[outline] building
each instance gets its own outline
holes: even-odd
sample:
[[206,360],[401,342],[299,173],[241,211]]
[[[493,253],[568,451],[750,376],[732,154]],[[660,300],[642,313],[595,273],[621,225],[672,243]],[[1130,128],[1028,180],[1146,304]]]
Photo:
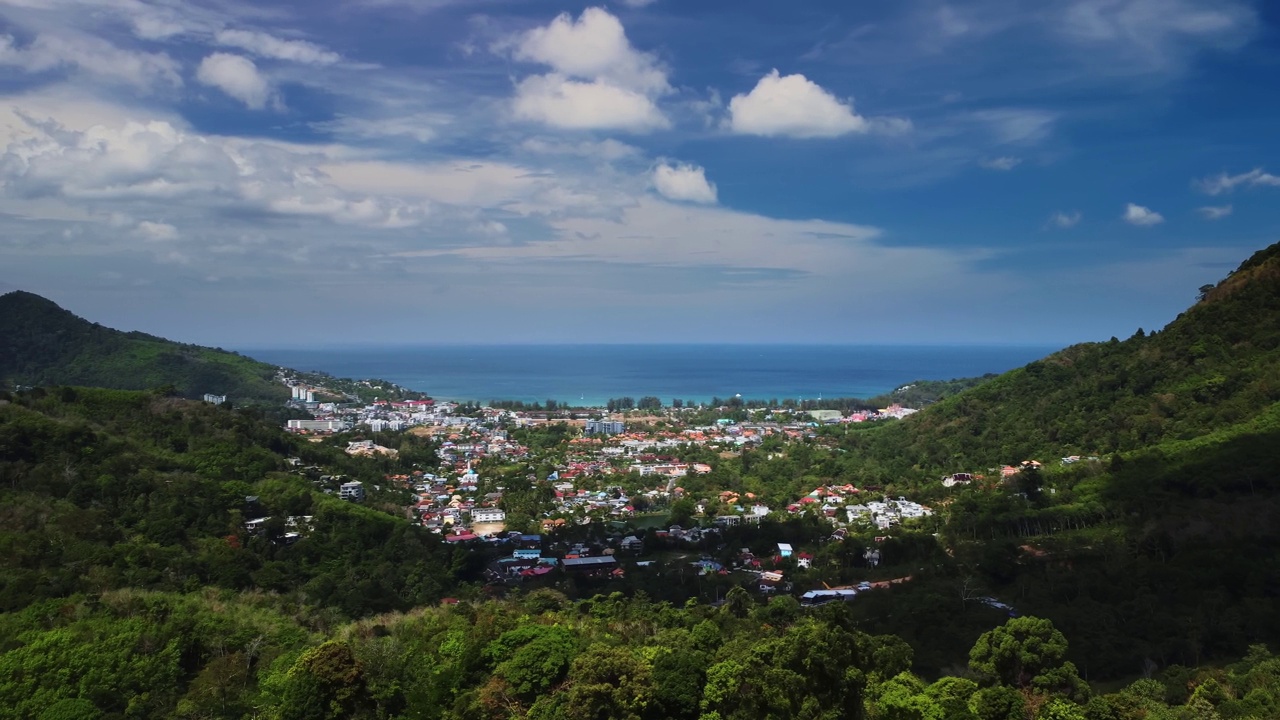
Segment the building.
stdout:
[[588,435],[597,434],[613,435],[625,432],[625,424],[620,421],[598,420],[586,420],[584,433]]
[[804,593],[801,599],[801,605],[805,607],[818,606],[832,602],[852,602],[857,595],[857,591],[853,589],[833,589],[831,590],[814,590]]
[[339,497],[344,500],[355,502],[361,502],[365,497],[365,492],[362,483],[358,481],[343,483],[340,487]]
[[202,399],[206,402],[218,405],[224,404],[228,398],[224,395],[204,394]]
[[294,432],[338,432],[348,430],[348,425],[345,421],[339,420],[306,420],[290,419],[287,424],[287,429]]
[[505,511],[495,508],[476,508],[471,511],[471,518],[473,523],[480,523],[505,522]]
[[561,560],[561,565],[566,571],[575,572],[586,572],[590,573],[602,571],[610,571],[618,566],[614,557],[609,556],[593,557],[565,558]]

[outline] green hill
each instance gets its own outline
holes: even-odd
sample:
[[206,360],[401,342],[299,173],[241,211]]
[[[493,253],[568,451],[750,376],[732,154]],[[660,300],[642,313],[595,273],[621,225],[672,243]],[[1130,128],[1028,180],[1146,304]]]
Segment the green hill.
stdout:
[[229,396],[233,401],[283,402],[289,398],[288,389],[274,379],[278,368],[232,352],[179,343],[138,332],[122,332],[87,321],[36,294],[18,291],[0,296],[0,380],[12,385],[77,385],[140,390],[172,385],[183,397],[197,398],[206,393]]
[[864,447],[876,457],[897,459],[896,465],[949,472],[981,469],[1031,458],[1050,460],[1071,455],[1105,455],[1130,452],[1174,440],[1191,440],[1255,418],[1280,400],[1280,244],[1258,252],[1214,288],[1204,288],[1200,300],[1157,333],[1138,332],[1128,339],[1076,345],[942,401],[901,423],[879,429]]
[[[408,471],[410,461],[435,452],[429,441],[410,434],[398,435],[400,457],[367,461],[346,455],[339,444],[308,442],[263,421],[257,412],[133,391],[62,387],[0,394],[0,613],[18,610],[41,600],[114,588],[184,591],[204,586],[305,594],[311,603],[358,615],[410,607],[437,599],[455,585],[449,546],[402,517],[409,493],[386,483],[385,473]],[[370,495],[364,504],[346,503],[335,496],[340,477],[364,482]],[[248,532],[244,519],[274,517],[260,532]],[[299,529],[304,538],[292,544],[280,540],[289,529]],[[310,517],[304,528],[288,527],[285,517]],[[461,561],[456,569],[460,575],[469,567]]]

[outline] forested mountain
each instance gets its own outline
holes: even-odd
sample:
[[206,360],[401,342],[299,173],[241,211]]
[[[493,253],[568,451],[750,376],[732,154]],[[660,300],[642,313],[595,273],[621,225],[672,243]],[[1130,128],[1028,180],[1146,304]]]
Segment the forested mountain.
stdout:
[[916,466],[961,471],[1036,458],[1124,453],[1174,440],[1188,441],[1255,418],[1280,399],[1280,244],[1258,252],[1214,288],[1202,288],[1200,300],[1157,333],[1139,330],[1129,339],[1075,345],[942,401],[902,423],[887,427],[865,449],[870,455],[892,456]]
[[289,398],[289,389],[274,380],[277,368],[232,352],[180,343],[138,332],[123,332],[92,323],[35,294],[16,290],[0,297],[0,382],[23,385],[77,385],[140,390],[172,385],[182,397],[197,398],[206,393],[229,396],[235,401],[249,400],[283,402]]

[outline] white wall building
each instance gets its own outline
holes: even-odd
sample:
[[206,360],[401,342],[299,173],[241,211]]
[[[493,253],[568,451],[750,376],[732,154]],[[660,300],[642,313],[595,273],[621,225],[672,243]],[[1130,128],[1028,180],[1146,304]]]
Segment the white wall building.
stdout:
[[501,522],[505,521],[505,511],[495,508],[474,508],[471,512],[471,518],[473,523],[482,523]]

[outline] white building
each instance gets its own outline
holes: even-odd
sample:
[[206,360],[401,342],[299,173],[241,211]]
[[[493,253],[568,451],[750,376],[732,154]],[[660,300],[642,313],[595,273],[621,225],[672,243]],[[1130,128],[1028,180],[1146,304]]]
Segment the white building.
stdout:
[[295,432],[338,432],[348,430],[348,425],[345,421],[339,420],[306,420],[290,419],[287,424],[288,429]]
[[206,402],[218,405],[224,404],[228,398],[224,395],[204,394],[202,399]]
[[626,427],[623,422],[619,421],[597,420],[587,420],[585,426],[584,433],[588,435],[595,434],[602,434],[611,435],[623,433]]
[[474,508],[471,512],[471,518],[473,523],[480,523],[505,522],[505,511],[495,508]]
[[365,496],[365,492],[362,483],[358,481],[343,483],[340,487],[339,497],[344,500],[355,502],[359,502],[363,500]]

